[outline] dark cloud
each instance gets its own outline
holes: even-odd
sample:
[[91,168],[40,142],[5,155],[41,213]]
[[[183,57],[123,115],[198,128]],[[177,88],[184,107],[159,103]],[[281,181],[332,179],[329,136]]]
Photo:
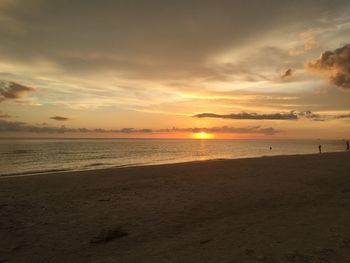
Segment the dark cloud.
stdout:
[[134,132],[134,128],[124,128],[119,131],[122,133],[133,133]]
[[193,116],[193,117],[200,118],[215,118],[228,119],[249,120],[294,120],[298,119],[298,115],[296,114],[292,111],[293,112],[285,113],[275,113],[267,114],[249,113],[245,112],[229,114],[224,114],[204,113],[198,114]]
[[344,46],[333,51],[326,51],[321,54],[320,58],[310,61],[306,63],[306,68],[310,70],[311,72],[322,76],[327,79],[330,83],[342,88],[346,89],[350,89],[350,43]]
[[228,133],[247,134],[256,134],[273,135],[279,132],[273,128],[269,127],[270,128],[261,128],[260,126],[244,127],[233,127],[224,126],[220,127],[216,127],[204,129],[196,129],[195,133],[196,132],[203,131],[217,133]]
[[73,132],[79,130],[77,129],[71,129],[64,127],[66,126],[56,127],[42,127],[28,124],[24,122],[15,122],[3,120],[0,120],[0,132],[23,132],[44,133],[58,133]]
[[15,82],[10,81],[6,81],[0,80],[0,102],[6,99],[18,99],[22,97],[25,93],[30,91],[34,91],[34,88],[22,85]]
[[154,131],[151,129],[141,129],[127,128],[123,128],[119,130],[113,130],[110,132],[123,133],[127,134],[136,133],[151,133]]
[[292,76],[294,72],[290,67],[289,69],[288,69],[282,74],[281,75],[281,79],[285,79],[284,78]]
[[308,119],[319,119],[321,117],[320,114],[315,113],[309,110],[305,111],[301,111],[297,113],[299,116],[304,117]]
[[0,120],[2,118],[3,119],[12,118],[13,116],[6,114],[0,112]]
[[313,112],[309,110],[305,111],[301,111],[297,113],[300,117],[304,117],[304,118],[313,120],[314,121],[322,121],[338,119],[345,119],[350,118],[350,114],[341,114],[335,115],[333,114],[323,115],[316,113]]
[[151,129],[140,129],[139,132],[142,133],[151,133],[154,131]]
[[327,13],[331,18],[350,4],[345,0],[319,0],[316,5],[314,1],[291,1],[269,0],[262,5],[259,0],[223,0],[219,1],[209,0],[200,1],[196,0],[180,1],[155,0],[137,1],[119,1],[107,0],[100,3],[94,1],[28,0],[24,1],[12,0],[0,5],[0,14],[7,18],[0,24],[0,34],[3,40],[0,47],[1,59],[29,63],[36,62],[39,58],[45,61],[52,61],[62,69],[71,72],[113,70],[119,74],[143,78],[148,77],[176,77],[186,75],[199,75],[204,76],[207,69],[203,67],[207,59],[226,50],[242,46],[276,28],[294,24],[296,20],[305,27],[309,27],[322,14]]
[[301,111],[296,111],[292,110],[291,112],[287,113],[277,113],[265,114],[251,113],[241,112],[243,113],[224,114],[204,113],[195,115],[192,117],[201,118],[217,118],[226,119],[247,120],[288,120],[307,119],[315,121],[322,121],[334,119],[350,118],[350,114],[340,115],[323,115],[313,112],[309,110]]
[[350,113],[348,114],[336,115],[335,118],[338,119],[348,119],[349,118],[350,120]]
[[57,121],[68,121],[69,119],[69,118],[61,116],[53,116],[49,118]]
[[245,127],[231,127],[225,126],[221,127],[201,128],[182,128],[160,129],[155,130],[149,129],[141,129],[127,128],[106,130],[106,129],[70,128],[64,126],[58,127],[43,126],[43,125],[38,126],[29,124],[22,122],[13,122],[0,119],[0,132],[15,132],[44,133],[54,134],[75,133],[111,133],[132,134],[139,133],[137,134],[162,133],[191,132],[201,132],[201,131],[217,133],[257,134],[273,135],[279,132],[273,128],[269,127],[267,128],[263,128],[259,126]]

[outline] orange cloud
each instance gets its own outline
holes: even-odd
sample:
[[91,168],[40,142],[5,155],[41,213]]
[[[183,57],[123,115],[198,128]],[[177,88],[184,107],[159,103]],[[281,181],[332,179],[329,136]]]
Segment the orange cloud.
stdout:
[[284,78],[292,76],[294,72],[290,67],[289,69],[288,69],[281,75],[281,79],[285,79]]
[[69,120],[69,118],[61,116],[54,116],[49,118],[57,121],[65,121]]
[[328,80],[328,82],[336,86],[346,89],[350,89],[350,43],[344,46],[333,51],[324,51],[318,59],[312,60],[307,62],[305,66],[311,73],[321,76]]
[[0,80],[0,102],[6,99],[17,99],[23,97],[23,95],[27,92],[36,90],[34,88],[22,85],[15,82],[9,81],[4,81]]

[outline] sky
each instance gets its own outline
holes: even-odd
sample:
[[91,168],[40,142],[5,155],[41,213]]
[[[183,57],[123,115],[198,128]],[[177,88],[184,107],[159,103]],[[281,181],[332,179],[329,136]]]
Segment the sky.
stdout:
[[230,0],[143,1],[37,0],[0,0],[0,137],[52,137],[151,138],[197,138],[196,134],[205,133],[211,138],[303,138],[350,139],[350,2],[343,0],[292,1],[269,0]]

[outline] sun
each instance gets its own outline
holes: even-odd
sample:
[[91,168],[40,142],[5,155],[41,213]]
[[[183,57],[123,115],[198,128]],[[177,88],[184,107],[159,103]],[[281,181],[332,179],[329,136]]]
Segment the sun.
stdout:
[[192,134],[192,137],[196,139],[210,139],[214,138],[214,135],[206,132],[204,131],[200,131],[202,132],[197,132]]

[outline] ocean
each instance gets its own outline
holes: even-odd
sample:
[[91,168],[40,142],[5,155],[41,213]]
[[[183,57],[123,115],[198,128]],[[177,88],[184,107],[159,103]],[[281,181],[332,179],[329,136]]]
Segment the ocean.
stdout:
[[345,151],[345,142],[341,140],[219,140],[213,139],[209,140],[191,139],[1,139],[0,144],[0,176],[30,174],[66,171],[70,171],[118,167],[173,163],[182,162],[215,159],[223,159],[281,155],[305,154],[318,153],[318,145],[322,144],[323,152]]

